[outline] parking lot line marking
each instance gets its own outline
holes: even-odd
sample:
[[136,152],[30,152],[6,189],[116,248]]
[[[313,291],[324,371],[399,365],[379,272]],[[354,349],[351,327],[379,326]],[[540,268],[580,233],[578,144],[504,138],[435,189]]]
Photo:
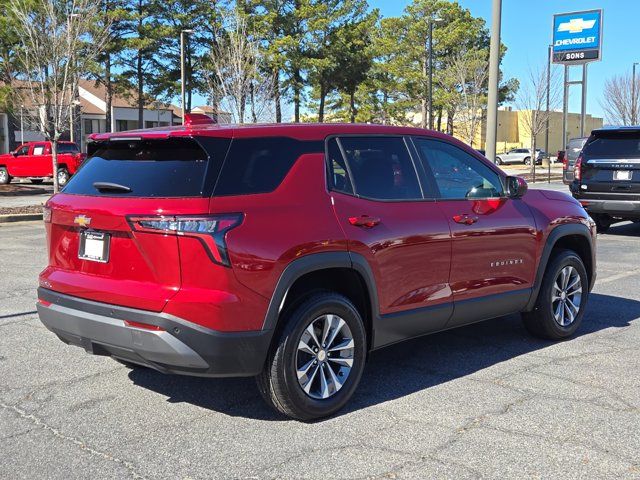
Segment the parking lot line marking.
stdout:
[[596,279],[596,286],[604,283],[608,283],[628,277],[640,274],[640,268],[621,273],[600,279]]

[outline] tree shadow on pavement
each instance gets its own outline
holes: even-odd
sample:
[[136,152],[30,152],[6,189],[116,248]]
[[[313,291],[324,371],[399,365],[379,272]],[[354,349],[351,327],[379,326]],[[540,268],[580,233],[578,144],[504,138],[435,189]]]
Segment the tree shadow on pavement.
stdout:
[[[535,338],[527,333],[518,315],[511,315],[407,341],[372,353],[357,391],[353,398],[337,416],[402,397],[473,373],[519,356],[543,349],[556,343]],[[212,379],[165,375],[150,369],[138,368],[131,371],[129,375],[134,384],[166,396],[169,403],[185,402],[227,415],[266,420],[282,421],[287,419],[272,411],[260,397],[253,378]],[[621,328],[629,326],[631,322],[640,318],[640,301],[593,293],[590,297],[583,323],[575,336],[579,337],[608,328]]]

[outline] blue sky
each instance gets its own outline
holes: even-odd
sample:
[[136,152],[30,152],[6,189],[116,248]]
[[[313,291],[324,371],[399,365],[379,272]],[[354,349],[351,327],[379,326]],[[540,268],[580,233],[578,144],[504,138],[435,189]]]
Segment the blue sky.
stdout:
[[[551,42],[552,14],[603,8],[603,48],[602,61],[591,63],[588,68],[587,112],[597,116],[603,115],[600,99],[605,80],[612,75],[630,72],[633,62],[640,62],[640,0],[502,0],[502,42],[509,48],[501,67],[506,77],[525,78],[529,68],[542,66],[546,63],[547,46]],[[484,18],[490,27],[492,0],[457,0],[462,6],[469,9],[473,16]],[[371,7],[380,9],[383,16],[400,16],[403,10],[410,0],[369,0]],[[570,112],[580,112],[580,86],[572,86],[570,93]],[[581,67],[572,67],[571,79],[578,80],[581,74]],[[557,65],[553,67],[561,70],[563,66]]]

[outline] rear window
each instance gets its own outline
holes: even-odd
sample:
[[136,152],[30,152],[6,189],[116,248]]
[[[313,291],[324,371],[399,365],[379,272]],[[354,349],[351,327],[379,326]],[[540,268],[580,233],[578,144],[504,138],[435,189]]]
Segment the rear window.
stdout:
[[323,141],[301,141],[286,137],[258,137],[256,138],[245,138],[233,140],[215,188],[215,195],[220,196],[265,193],[275,190],[280,184],[295,162],[301,155],[309,153],[324,153],[324,145]]
[[593,158],[599,157],[604,158],[640,158],[640,131],[632,131],[630,132],[609,132],[603,135],[599,134],[594,136],[589,139],[583,149],[584,155]]
[[[218,174],[228,147],[230,140],[222,138],[202,138],[197,141],[191,139],[173,138],[175,139],[119,141],[100,142],[89,145],[89,158],[72,178],[64,189],[64,193],[101,196],[156,197],[186,197],[209,196]],[[94,186],[94,182],[112,183],[129,188],[130,192],[99,191]]]
[[58,153],[78,153],[79,151],[77,145],[68,143],[64,143],[66,144],[58,144]]

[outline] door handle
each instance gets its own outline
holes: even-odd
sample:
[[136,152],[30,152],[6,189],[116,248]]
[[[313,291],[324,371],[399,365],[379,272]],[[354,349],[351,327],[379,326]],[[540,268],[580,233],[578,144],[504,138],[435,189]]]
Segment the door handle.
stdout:
[[351,225],[363,227],[367,228],[371,228],[377,225],[381,222],[381,219],[376,217],[371,217],[367,215],[362,215],[355,217],[349,217],[349,222]]
[[478,221],[478,217],[476,216],[471,216],[467,214],[458,214],[460,215],[455,215],[454,214],[453,219],[456,223],[468,225],[472,225]]

